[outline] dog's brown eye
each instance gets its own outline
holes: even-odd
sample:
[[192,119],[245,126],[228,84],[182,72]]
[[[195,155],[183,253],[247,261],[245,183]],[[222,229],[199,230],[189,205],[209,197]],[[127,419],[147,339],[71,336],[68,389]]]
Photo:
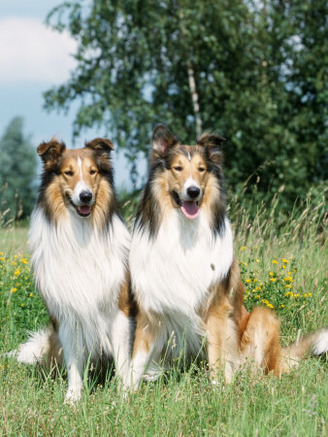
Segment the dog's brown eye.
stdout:
[[205,170],[205,168],[200,167],[199,170],[199,172],[204,172]]
[[66,171],[63,173],[67,176],[71,176],[69,177],[73,176],[73,172],[69,170],[67,171]]
[[179,172],[183,170],[184,169],[180,166],[176,166],[172,168],[174,168],[174,170],[179,171]]
[[96,170],[92,169],[90,171],[90,175],[94,175],[96,172]]

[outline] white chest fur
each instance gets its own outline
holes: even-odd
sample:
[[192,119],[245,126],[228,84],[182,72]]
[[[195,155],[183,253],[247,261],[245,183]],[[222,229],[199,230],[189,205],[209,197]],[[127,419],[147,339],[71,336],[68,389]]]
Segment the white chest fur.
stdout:
[[99,232],[88,219],[81,219],[71,212],[56,226],[52,225],[46,219],[41,208],[36,208],[32,216],[29,238],[32,255],[32,262],[37,286],[44,298],[51,313],[59,319],[68,315],[78,314],[80,318],[90,318],[90,314],[100,312],[108,313],[117,301],[119,290],[125,274],[125,262],[129,245],[129,235],[123,223],[115,216],[111,227],[107,233]]
[[147,232],[135,232],[132,241],[130,255],[130,267],[133,286],[138,299],[146,311],[152,310],[160,314],[176,312],[190,317],[199,309],[210,286],[227,274],[231,266],[233,258],[233,247],[231,227],[227,218],[225,222],[225,230],[223,235],[214,237],[206,217],[202,213],[194,220],[186,219],[179,211],[174,210],[168,219],[162,223],[157,236],[153,239],[149,237]]

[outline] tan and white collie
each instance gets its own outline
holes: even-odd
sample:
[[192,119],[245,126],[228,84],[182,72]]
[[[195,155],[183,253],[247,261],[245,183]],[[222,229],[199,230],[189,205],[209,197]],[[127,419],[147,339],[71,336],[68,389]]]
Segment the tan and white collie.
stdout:
[[110,153],[114,146],[109,140],[98,138],[88,143],[81,149],[67,150],[64,144],[53,140],[38,147],[37,151],[43,161],[43,174],[38,200],[31,219],[29,238],[36,287],[43,297],[52,323],[50,327],[33,335],[28,342],[20,346],[16,354],[19,361],[28,363],[43,362],[54,358],[60,363],[64,357],[68,376],[67,401],[74,402],[81,397],[83,371],[88,360],[103,360],[113,357],[118,375],[124,378],[128,371],[133,339],[133,310],[128,269],[128,257],[130,238],[128,231],[119,214],[118,205],[113,186],[113,172],[110,160]]
[[166,364],[182,357],[183,362],[201,355],[204,343],[212,380],[216,381],[220,370],[224,373],[225,381],[230,382],[234,372],[246,358],[252,358],[265,372],[272,371],[278,375],[310,350],[316,355],[328,350],[328,329],[322,330],[284,349],[280,347],[278,318],[266,308],[257,308],[249,315],[243,305],[243,288],[237,263],[233,255],[233,237],[230,223],[227,217],[222,168],[221,136],[204,134],[193,146],[183,145],[162,124],[154,130],[148,182],[145,187],[135,223],[129,260],[133,291],[138,307],[135,339],[130,374],[126,386],[136,389],[143,375],[156,376],[156,368],[162,362]]

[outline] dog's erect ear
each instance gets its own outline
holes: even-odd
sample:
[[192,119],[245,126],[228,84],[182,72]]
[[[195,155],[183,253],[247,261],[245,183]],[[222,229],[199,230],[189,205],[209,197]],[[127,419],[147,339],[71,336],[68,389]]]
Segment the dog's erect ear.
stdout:
[[179,140],[167,129],[165,125],[161,124],[160,124],[156,126],[156,127],[153,134],[152,143],[153,151],[155,152],[161,157],[165,156],[165,155],[170,147],[174,146],[175,144],[179,143]]
[[38,154],[44,162],[44,166],[49,169],[56,167],[59,159],[66,148],[65,144],[63,142],[59,143],[54,137],[49,143],[43,142],[38,146],[37,151]]
[[97,138],[85,144],[85,148],[87,148],[92,149],[92,150],[101,152],[105,154],[109,155],[112,150],[113,152],[114,148],[113,143],[108,139],[101,138]]
[[220,135],[212,134],[203,134],[197,141],[197,145],[204,147],[207,149],[208,155],[211,160],[216,163],[220,163],[222,159],[222,155],[221,146],[224,141],[226,141],[225,138],[221,137]]

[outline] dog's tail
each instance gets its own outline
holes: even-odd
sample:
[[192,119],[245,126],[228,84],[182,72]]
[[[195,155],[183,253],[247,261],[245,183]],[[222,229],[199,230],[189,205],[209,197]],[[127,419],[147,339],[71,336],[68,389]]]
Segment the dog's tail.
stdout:
[[49,324],[49,326],[39,331],[30,333],[30,337],[26,343],[22,343],[17,349],[8,353],[7,356],[16,358],[18,362],[29,364],[51,365],[55,360],[58,366],[63,365],[62,349],[56,332],[53,326]]
[[299,363],[302,358],[309,354],[312,356],[320,356],[328,353],[328,328],[323,328],[316,331],[309,333],[303,337],[299,333],[296,341],[292,343],[288,346],[282,349],[283,361],[282,366],[282,371],[287,371],[292,367],[298,366]]
[[240,347],[243,360],[251,360],[266,373],[272,372],[277,375],[290,371],[292,367],[297,367],[302,358],[309,354],[313,356],[319,356],[328,353],[328,328],[324,328],[306,335],[304,337],[298,336],[297,340],[286,347],[282,348],[280,342],[280,320],[275,313],[264,307],[255,307],[251,313],[246,315],[244,326],[241,336]]

